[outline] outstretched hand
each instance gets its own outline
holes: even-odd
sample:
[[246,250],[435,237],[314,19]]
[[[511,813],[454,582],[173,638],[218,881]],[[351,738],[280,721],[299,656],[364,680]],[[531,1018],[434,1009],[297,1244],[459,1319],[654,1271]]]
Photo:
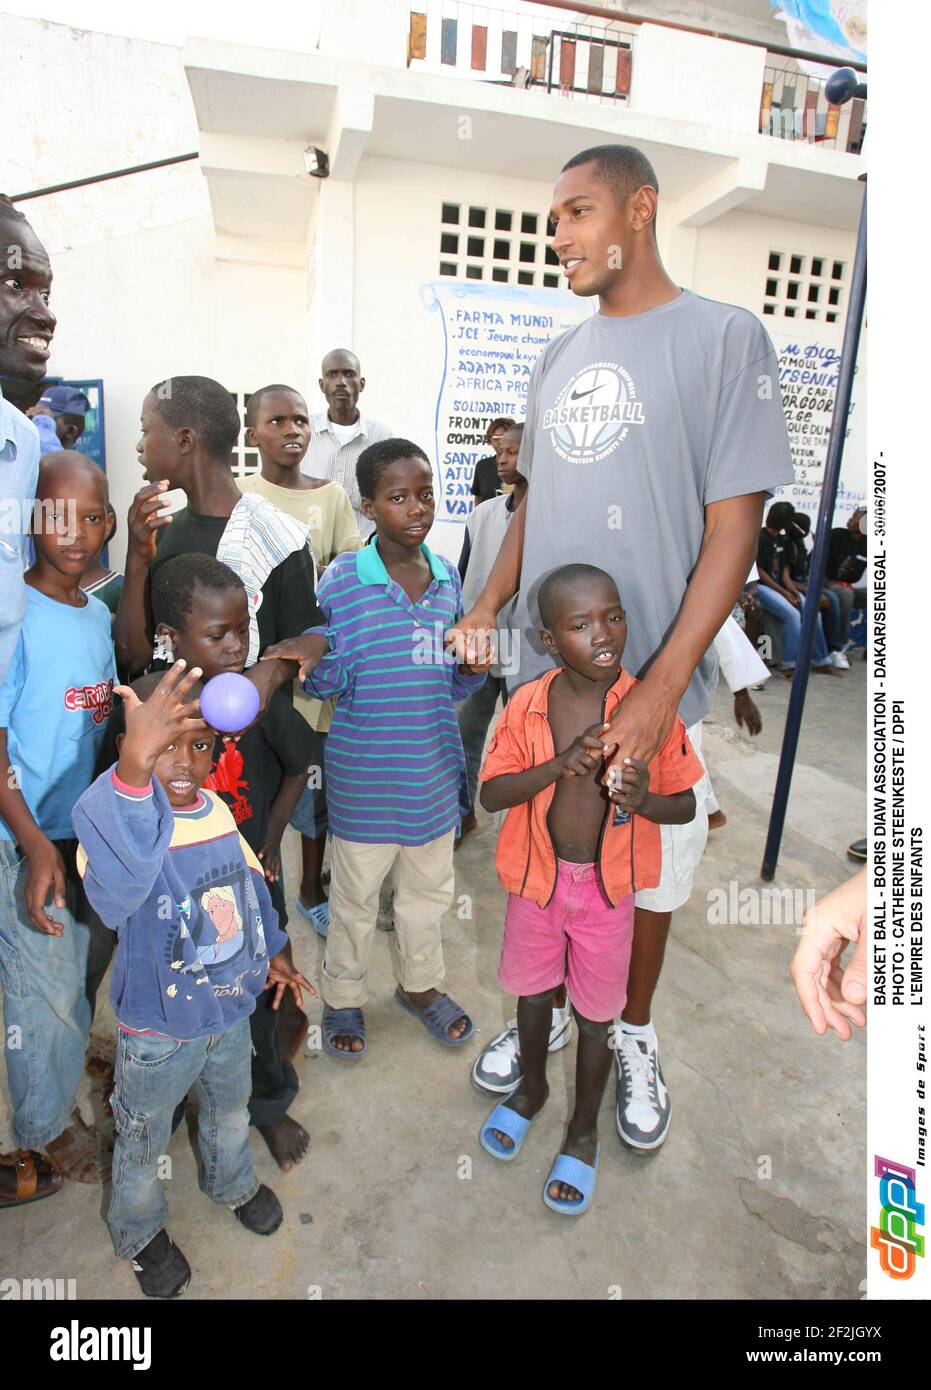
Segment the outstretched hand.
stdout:
[[203,673],[200,667],[193,667],[189,672],[183,659],[179,659],[166,673],[144,703],[130,686],[114,685],[114,692],[123,698],[126,730],[119,758],[118,775],[130,785],[145,785],[150,778],[158,757],[183,733],[207,731],[208,726],[200,715],[199,701],[186,698]]
[[[823,897],[805,915],[801,938],[790,968],[790,973],[803,1009],[819,1037],[830,1027],[843,1042],[852,1036],[851,1023],[863,1028],[866,1021],[862,1006],[867,1000],[867,940],[866,927],[867,905],[867,871],[865,867],[851,879]],[[841,958],[850,944],[856,947],[845,969]]]

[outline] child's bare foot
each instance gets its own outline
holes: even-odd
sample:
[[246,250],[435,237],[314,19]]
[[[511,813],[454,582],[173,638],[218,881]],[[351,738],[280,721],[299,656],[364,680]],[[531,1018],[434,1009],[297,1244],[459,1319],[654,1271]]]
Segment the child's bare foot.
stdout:
[[[531,1120],[543,1107],[548,1099],[549,1088],[545,1080],[540,1090],[530,1089],[524,1080],[512,1096],[503,1102],[506,1108],[512,1109],[524,1119]],[[504,1149],[514,1148],[514,1140],[502,1131],[492,1128],[491,1132]]]
[[[597,1131],[592,1131],[586,1134],[574,1133],[570,1125],[565,1141],[560,1152],[577,1159],[592,1167],[595,1163],[598,1145]],[[570,1184],[562,1181],[556,1181],[549,1184],[547,1191],[552,1199],[569,1203],[583,1201],[583,1194]]]
[[811,667],[813,674],[824,674],[836,677],[843,677],[844,672],[832,665],[820,665]]
[[310,1143],[310,1136],[301,1124],[286,1114],[277,1124],[257,1127],[267,1144],[275,1160],[282,1171],[287,1172],[296,1164],[300,1163],[306,1154]]
[[286,992],[282,999],[277,1021],[277,1033],[282,1055],[289,1062],[293,1062],[300,1052],[309,1030],[309,1021],[306,1013],[296,1005],[290,992]]
[[[438,990],[434,989],[417,993],[405,991],[398,985],[398,992],[417,1012],[421,1012],[430,1005],[444,997]],[[468,1029],[470,1021],[467,1015],[462,1014],[446,1028],[446,1036],[452,1040],[459,1040]]]
[[45,1149],[55,1168],[69,1180],[87,1183],[101,1183],[109,1176],[110,1160],[103,1152],[100,1137],[95,1129],[87,1125],[76,1110],[73,1115],[71,1125],[53,1140],[46,1144]]
[[718,810],[709,814],[708,821],[708,826],[709,830],[720,828],[727,823],[727,817],[723,811]]

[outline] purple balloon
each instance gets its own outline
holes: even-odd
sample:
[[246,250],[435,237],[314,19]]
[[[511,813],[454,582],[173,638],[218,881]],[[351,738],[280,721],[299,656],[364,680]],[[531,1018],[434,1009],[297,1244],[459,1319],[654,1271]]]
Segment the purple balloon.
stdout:
[[200,707],[203,718],[212,727],[222,733],[238,733],[252,723],[259,711],[260,697],[256,686],[244,676],[233,672],[225,672],[211,679],[204,685],[200,697]]

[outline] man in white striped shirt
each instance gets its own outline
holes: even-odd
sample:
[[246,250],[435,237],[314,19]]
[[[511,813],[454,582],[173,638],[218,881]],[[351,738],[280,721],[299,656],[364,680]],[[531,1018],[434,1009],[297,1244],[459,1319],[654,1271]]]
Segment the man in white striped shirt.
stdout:
[[335,349],[323,358],[319,387],[327,401],[328,411],[312,417],[312,439],[300,467],[306,475],[338,483],[347,491],[363,540],[376,528],[362,515],[361,498],[356,480],[356,461],[363,450],[371,444],[393,437],[393,431],[385,425],[363,415],[358,408],[358,399],[365,385],[358,358],[346,349]]

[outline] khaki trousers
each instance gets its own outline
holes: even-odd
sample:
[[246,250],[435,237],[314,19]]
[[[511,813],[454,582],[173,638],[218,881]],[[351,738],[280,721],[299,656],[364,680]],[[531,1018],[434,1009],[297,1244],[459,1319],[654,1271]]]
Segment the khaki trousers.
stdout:
[[332,837],[331,879],[329,895],[330,921],[320,989],[325,1004],[334,1009],[361,1007],[367,998],[366,980],[369,957],[376,926],[380,888],[388,876],[394,892],[395,932],[388,934],[395,976],[403,990],[416,993],[443,986],[444,970],[440,922],[452,900],[454,888],[453,854],[454,830],[446,834],[423,845],[414,847],[395,844],[365,844]]

